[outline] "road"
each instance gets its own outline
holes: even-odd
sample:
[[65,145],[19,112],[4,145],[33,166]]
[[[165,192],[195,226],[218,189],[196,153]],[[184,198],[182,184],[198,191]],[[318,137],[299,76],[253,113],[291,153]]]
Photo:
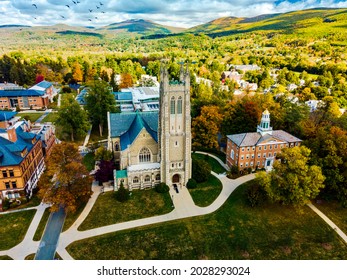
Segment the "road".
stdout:
[[66,214],[63,208],[60,208],[59,212],[51,213],[38,249],[35,256],[35,260],[53,260],[55,255],[56,250],[60,234],[65,220]]

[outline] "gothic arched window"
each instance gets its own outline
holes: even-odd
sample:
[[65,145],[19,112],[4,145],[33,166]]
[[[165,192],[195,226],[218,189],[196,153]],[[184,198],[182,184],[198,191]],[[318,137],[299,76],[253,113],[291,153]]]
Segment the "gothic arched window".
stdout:
[[151,160],[151,154],[148,148],[144,147],[145,148],[142,148],[139,154],[139,162],[141,163],[146,162],[150,162]]
[[179,97],[177,103],[177,114],[182,114],[182,97]]
[[160,180],[160,174],[157,174],[155,178],[157,182],[158,181]]
[[149,175],[146,175],[144,181],[146,182],[150,182],[150,180],[151,180]]
[[139,182],[139,178],[138,177],[134,177],[133,179],[133,183],[138,183]]
[[170,112],[171,114],[175,114],[175,99],[176,98],[172,97],[170,103]]

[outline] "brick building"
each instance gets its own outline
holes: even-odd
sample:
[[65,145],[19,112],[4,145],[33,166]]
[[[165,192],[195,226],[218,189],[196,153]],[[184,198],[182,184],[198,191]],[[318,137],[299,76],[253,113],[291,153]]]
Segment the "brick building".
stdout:
[[271,169],[276,158],[277,154],[279,154],[283,148],[290,147],[299,146],[302,140],[282,130],[273,130],[270,124],[270,114],[268,110],[265,110],[262,114],[261,122],[257,128],[257,132],[244,133],[229,135],[227,137],[227,154],[226,163],[230,166],[238,166],[240,170],[249,168],[253,169],[258,168],[262,168]]
[[15,109],[18,105],[20,109],[37,109],[46,108],[53,99],[53,98],[57,93],[51,82],[43,81],[38,84],[28,89],[24,89],[20,87],[7,87],[1,90],[0,91],[0,109]]
[[6,130],[0,130],[0,201],[5,198],[10,199],[15,199],[24,196],[31,196],[34,188],[35,190],[39,178],[45,168],[41,137],[34,133],[30,132],[30,127],[27,122],[18,122]]

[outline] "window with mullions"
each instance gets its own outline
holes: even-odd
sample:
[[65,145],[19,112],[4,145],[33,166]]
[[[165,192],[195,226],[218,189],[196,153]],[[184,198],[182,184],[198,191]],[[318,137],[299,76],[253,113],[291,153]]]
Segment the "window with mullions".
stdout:
[[146,175],[145,178],[144,182],[145,181],[146,182],[150,182],[151,180],[150,176],[148,175]]
[[182,97],[179,97],[177,103],[177,114],[182,114]]
[[171,114],[175,114],[175,99],[173,96],[171,99],[170,106],[170,110]]
[[138,177],[134,177],[133,179],[133,183],[138,183],[139,182],[139,178]]
[[139,162],[141,163],[146,162],[150,162],[151,160],[151,154],[148,148],[142,148],[139,154]]

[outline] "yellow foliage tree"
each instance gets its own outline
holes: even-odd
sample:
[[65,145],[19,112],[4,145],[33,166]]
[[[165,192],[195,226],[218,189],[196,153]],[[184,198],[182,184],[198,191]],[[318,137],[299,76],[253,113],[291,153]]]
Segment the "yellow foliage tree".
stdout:
[[218,107],[216,106],[203,106],[201,110],[201,115],[195,118],[192,123],[193,147],[197,147],[218,148],[218,143],[217,136],[223,117]]
[[47,163],[47,169],[41,177],[38,183],[39,191],[38,195],[44,203],[48,203],[52,205],[49,211],[54,212],[58,211],[60,207],[64,208],[66,212],[75,212],[80,203],[87,202],[92,193],[91,188],[92,179],[89,175],[85,167],[82,163],[82,156],[79,154],[77,145],[73,143],[68,143],[62,142],[62,143],[54,146]]

